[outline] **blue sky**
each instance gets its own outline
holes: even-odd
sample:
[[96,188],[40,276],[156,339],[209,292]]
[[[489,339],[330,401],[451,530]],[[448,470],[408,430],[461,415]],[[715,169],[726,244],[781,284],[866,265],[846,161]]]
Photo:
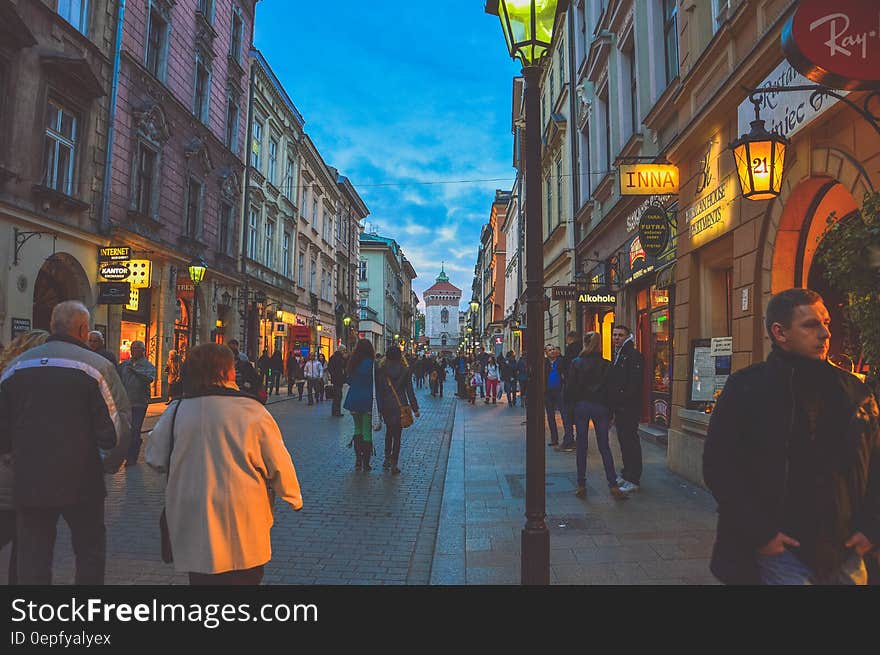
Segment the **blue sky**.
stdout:
[[[306,121],[305,128],[327,163],[349,177],[372,212],[366,223],[376,226],[380,234],[397,239],[419,276],[413,286],[419,295],[434,282],[443,259],[451,282],[463,290],[464,301],[468,300],[481,227],[487,222],[496,188],[509,190],[514,178],[510,118],[512,79],[520,69],[508,56],[498,19],[483,13],[483,0],[445,0],[436,3],[407,0],[309,2],[302,0],[264,0],[258,4],[254,39]],[[413,183],[452,180],[496,180],[502,181],[426,185]]]

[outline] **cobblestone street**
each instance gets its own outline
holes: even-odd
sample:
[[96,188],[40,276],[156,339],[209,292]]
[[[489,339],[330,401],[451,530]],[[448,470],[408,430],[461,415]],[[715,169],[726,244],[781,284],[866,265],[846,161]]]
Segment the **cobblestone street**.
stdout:
[[[305,402],[272,396],[269,409],[279,424],[296,467],[304,499],[304,508],[298,513],[276,500],[276,521],[272,531],[273,560],[266,568],[264,584],[428,584],[436,534],[454,409],[452,398],[434,399],[420,389],[418,394],[423,414],[413,427],[404,431],[400,462],[401,475],[393,476],[381,469],[384,433],[378,435],[371,473],[354,472],[354,451],[348,447],[352,425],[350,417],[332,418],[329,401],[310,407]],[[106,526],[108,530],[106,584],[187,584],[187,577],[160,561],[158,519],[163,503],[164,478],[143,464],[107,478]],[[74,560],[66,524],[60,519],[55,552],[54,584],[72,584]],[[151,405],[145,430],[153,425],[165,404]],[[5,583],[8,547],[3,553],[2,578]]]

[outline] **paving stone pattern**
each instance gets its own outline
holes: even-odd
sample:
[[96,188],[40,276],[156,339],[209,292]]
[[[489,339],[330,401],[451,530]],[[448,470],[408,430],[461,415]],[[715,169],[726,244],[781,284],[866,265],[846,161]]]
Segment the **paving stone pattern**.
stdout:
[[[613,501],[607,488],[593,432],[589,434],[587,500],[576,498],[576,455],[546,448],[546,521],[550,534],[550,584],[586,585],[637,584],[716,584],[708,569],[715,525],[714,501],[707,492],[668,472],[664,448],[642,441],[645,470],[641,490],[625,501]],[[474,407],[463,403],[458,406],[447,475],[441,523],[433,568],[432,584],[520,584],[521,532],[525,522],[525,412],[521,407],[509,408],[506,403],[486,407],[478,402]],[[617,470],[622,466],[615,431],[610,436]]]
[[[382,471],[384,432],[374,436],[377,455],[373,456],[371,473],[354,472],[354,452],[348,446],[353,426],[351,417],[331,418],[329,401],[309,407],[306,402],[272,397],[270,409],[280,426],[295,465],[303,492],[304,508],[298,513],[281,501],[276,501],[276,521],[272,531],[273,558],[266,568],[263,584],[427,584],[429,580],[455,406],[452,398],[435,399],[420,389],[417,393],[423,414],[412,427],[404,430],[400,460],[401,476]],[[164,478],[143,464],[107,478],[108,490],[105,519],[108,535],[106,584],[188,584],[187,576],[160,561],[158,519],[163,503]],[[68,529],[60,520],[55,552],[54,583],[73,584],[74,564]],[[144,429],[152,427],[165,405],[152,405]]]

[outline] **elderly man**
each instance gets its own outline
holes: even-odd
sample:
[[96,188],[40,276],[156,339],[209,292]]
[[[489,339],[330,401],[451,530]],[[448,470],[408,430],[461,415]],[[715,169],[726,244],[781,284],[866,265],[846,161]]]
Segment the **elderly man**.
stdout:
[[104,581],[106,539],[104,521],[104,501],[106,489],[102,473],[117,471],[127,448],[130,420],[129,403],[115,367],[86,346],[89,329],[89,311],[78,300],[57,304],[52,313],[50,324],[51,336],[45,344],[27,351],[9,364],[0,381],[0,453],[13,453],[16,471],[13,493],[17,519],[18,567],[19,583],[26,585],[51,585],[53,551],[59,514],[69,526],[76,559],[75,584],[101,585]]
[[145,358],[146,349],[144,343],[136,340],[131,343],[130,350],[131,358],[119,365],[119,374],[128,396],[131,407],[131,440],[125,463],[126,467],[137,466],[141,442],[141,431],[150,399],[150,386],[156,379],[157,371],[155,366]]
[[106,350],[104,338],[102,332],[95,330],[93,330],[88,333],[88,344],[90,349],[105,358],[113,364],[116,365],[116,359],[113,354]]

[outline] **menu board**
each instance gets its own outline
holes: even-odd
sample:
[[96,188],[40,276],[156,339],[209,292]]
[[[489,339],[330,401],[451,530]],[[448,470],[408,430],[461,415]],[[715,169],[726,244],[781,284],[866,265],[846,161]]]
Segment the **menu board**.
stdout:
[[[731,372],[732,354],[723,354],[713,355],[713,345],[715,345],[714,352],[719,352],[718,341],[711,339],[700,339],[692,342],[692,354],[690,403],[704,403],[715,399],[715,392],[723,388]],[[722,348],[720,352],[726,352]]]

